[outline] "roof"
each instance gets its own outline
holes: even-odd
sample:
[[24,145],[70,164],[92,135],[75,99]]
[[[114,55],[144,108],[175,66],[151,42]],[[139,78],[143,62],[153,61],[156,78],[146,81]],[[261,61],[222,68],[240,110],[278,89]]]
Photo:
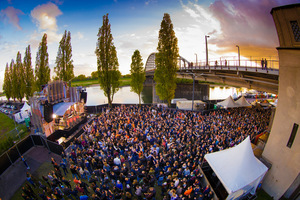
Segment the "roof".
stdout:
[[264,176],[268,169],[265,165],[254,156],[250,141],[249,135],[245,140],[235,147],[205,155],[205,158],[220,180],[225,188],[229,194],[233,193],[239,190],[252,183],[258,179]]
[[219,105],[220,105],[226,108],[229,108],[238,107],[238,106],[234,101],[230,95],[229,97],[222,101],[216,104]]
[[277,10],[283,9],[296,7],[300,7],[300,3],[295,3],[297,4],[290,4],[276,7],[272,8],[272,11],[271,9],[270,14],[273,14],[274,11]]
[[32,109],[31,108],[27,103],[26,101],[21,109],[21,111],[24,111]]
[[246,107],[253,106],[244,98],[246,97],[242,96],[237,100],[235,101],[236,105],[237,103],[239,107]]
[[75,104],[75,102],[60,102],[62,103],[55,104],[53,107],[53,114],[57,115],[58,116],[63,116],[65,112],[66,112],[69,107]]

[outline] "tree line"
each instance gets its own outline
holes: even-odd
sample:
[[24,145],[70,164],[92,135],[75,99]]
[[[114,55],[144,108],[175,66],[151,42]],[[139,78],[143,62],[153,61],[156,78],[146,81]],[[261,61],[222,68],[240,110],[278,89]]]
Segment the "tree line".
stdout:
[[[25,97],[29,99],[35,91],[40,91],[43,85],[47,84],[51,80],[50,76],[49,57],[47,50],[47,34],[44,34],[39,46],[36,57],[35,69],[33,70],[31,59],[31,54],[30,45],[26,48],[23,62],[20,51],[17,53],[16,62],[12,59],[10,64],[6,64],[3,89],[8,100],[11,98],[15,101],[16,99],[20,101]],[[178,63],[179,52],[178,47],[178,43],[169,14],[165,13],[162,21],[158,39],[159,39],[155,61],[156,68],[154,78],[156,85],[156,90],[158,95],[161,100],[166,100],[170,106],[171,98],[174,98],[176,86],[176,74]],[[114,46],[113,37],[111,33],[111,24],[109,23],[108,14],[103,16],[103,23],[98,32],[98,36],[95,53],[97,58],[97,71],[92,73],[92,77],[97,76],[100,86],[108,100],[110,107],[113,101],[114,94],[118,91],[120,84],[121,73],[119,69],[116,47]],[[72,57],[71,35],[70,31],[65,31],[59,45],[58,51],[55,63],[54,71],[56,75],[53,80],[71,81],[74,77],[74,67]],[[139,103],[141,103],[141,93],[143,89],[143,84],[146,78],[141,55],[139,49],[133,52],[130,71],[131,79],[131,90],[139,95]]]
[[[5,93],[7,100],[13,99],[15,101],[17,98],[21,103],[24,97],[26,97],[28,101],[35,91],[41,91],[43,85],[47,84],[51,80],[50,75],[49,59],[49,55],[47,51],[47,34],[45,33],[42,38],[42,40],[39,45],[36,57],[35,68],[34,70],[32,64],[31,49],[29,44],[26,48],[23,61],[19,50],[17,54],[16,60],[12,59],[10,64],[6,64],[4,79],[3,89]],[[54,68],[56,75],[52,80],[59,80],[68,81],[74,77],[74,69],[72,57],[71,36],[70,32],[65,31],[59,45],[59,47],[56,59],[56,65]]]

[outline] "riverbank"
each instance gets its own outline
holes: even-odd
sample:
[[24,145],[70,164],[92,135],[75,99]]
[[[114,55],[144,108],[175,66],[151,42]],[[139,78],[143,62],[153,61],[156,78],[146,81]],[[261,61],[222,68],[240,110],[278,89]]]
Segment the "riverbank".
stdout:
[[[71,82],[71,86],[74,87],[83,86],[81,87],[86,87],[94,85],[99,85],[99,83],[98,79],[85,79],[87,80],[73,81]],[[130,86],[131,78],[129,77],[123,77],[119,80],[121,81],[120,87],[126,86]]]

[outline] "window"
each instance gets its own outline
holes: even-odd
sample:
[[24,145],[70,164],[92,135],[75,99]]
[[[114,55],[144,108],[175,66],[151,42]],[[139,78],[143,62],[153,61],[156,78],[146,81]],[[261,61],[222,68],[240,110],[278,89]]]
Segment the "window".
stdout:
[[287,147],[291,148],[294,140],[296,136],[297,131],[299,126],[298,124],[294,123],[293,127],[289,140],[287,144]]
[[294,36],[294,38],[296,42],[300,42],[300,29],[298,25],[298,22],[296,21],[290,21],[290,22]]

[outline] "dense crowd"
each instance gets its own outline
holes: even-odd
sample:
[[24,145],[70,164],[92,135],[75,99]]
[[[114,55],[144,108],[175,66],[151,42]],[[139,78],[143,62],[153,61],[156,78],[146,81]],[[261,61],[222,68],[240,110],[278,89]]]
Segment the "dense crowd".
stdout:
[[[83,134],[72,143],[66,153],[62,155],[62,161],[58,162],[52,159],[54,170],[43,176],[43,181],[38,183],[33,182],[28,172],[28,182],[41,188],[40,194],[33,194],[29,183],[23,189],[23,199],[34,199],[38,197],[42,199],[136,199],[169,199],[173,200],[188,199],[211,200],[213,196],[210,186],[204,183],[200,168],[205,154],[217,151],[237,145],[249,135],[252,139],[267,129],[271,112],[269,109],[237,108],[226,110],[216,110],[203,114],[199,112],[181,111],[145,105],[139,106],[126,106],[122,105],[114,108],[103,109],[99,116],[95,117],[92,123],[85,125]],[[74,180],[66,180],[67,173],[71,173]]]

